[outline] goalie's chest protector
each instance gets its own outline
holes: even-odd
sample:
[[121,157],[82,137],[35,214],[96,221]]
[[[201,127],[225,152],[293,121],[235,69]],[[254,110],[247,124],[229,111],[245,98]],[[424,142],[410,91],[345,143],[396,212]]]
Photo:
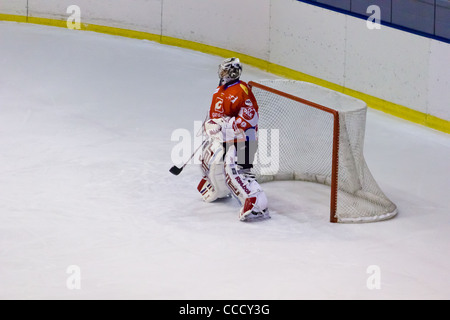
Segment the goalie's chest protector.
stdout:
[[210,110],[210,118],[214,119],[226,116],[232,117],[236,117],[236,123],[245,130],[257,126],[258,118],[258,106],[255,97],[246,83],[242,81],[239,81],[218,87],[214,93]]

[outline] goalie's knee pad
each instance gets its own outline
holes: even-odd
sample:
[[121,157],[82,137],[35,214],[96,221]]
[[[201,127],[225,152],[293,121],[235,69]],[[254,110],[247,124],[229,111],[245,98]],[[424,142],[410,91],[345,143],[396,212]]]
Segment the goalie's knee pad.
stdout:
[[232,193],[239,201],[242,207],[240,211],[240,219],[245,220],[252,215],[259,216],[268,214],[268,208],[267,197],[259,184],[256,180],[254,175],[249,172],[249,170],[244,170],[235,162],[237,161],[236,148],[232,145],[228,150],[225,156],[224,166],[225,172],[225,180]]
[[197,188],[205,202],[211,202],[217,199],[227,197],[230,193],[225,181],[223,166],[223,153],[224,151],[222,143],[223,142],[212,139],[207,145],[207,147],[203,150],[202,161],[202,170],[204,175]]
[[213,184],[208,176],[204,176],[200,182],[197,188],[201,195],[203,200],[206,202],[212,202],[220,198],[229,197],[230,192],[225,183],[223,172],[221,175],[221,179],[217,180],[217,178]]

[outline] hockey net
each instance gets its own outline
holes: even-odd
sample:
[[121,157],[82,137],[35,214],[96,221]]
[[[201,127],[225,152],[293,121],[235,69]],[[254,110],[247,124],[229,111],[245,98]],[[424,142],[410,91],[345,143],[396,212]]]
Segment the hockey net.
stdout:
[[[397,206],[385,196],[370,172],[363,155],[363,151],[367,106],[363,101],[351,97],[310,83],[290,80],[265,80],[249,82],[259,106],[259,149],[265,151],[258,153],[254,168],[259,182],[278,180],[299,180],[319,183],[331,186],[330,215],[330,222],[371,222],[389,219],[397,214]],[[271,163],[263,158],[264,154],[270,154]],[[272,136],[261,139],[262,134]]]

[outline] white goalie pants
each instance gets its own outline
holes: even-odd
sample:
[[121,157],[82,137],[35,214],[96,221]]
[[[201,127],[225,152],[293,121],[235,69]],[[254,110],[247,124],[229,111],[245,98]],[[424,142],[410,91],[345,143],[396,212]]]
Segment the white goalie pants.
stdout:
[[249,214],[262,214],[267,211],[267,199],[265,194],[259,184],[252,175],[248,175],[237,163],[237,153],[236,148],[233,144],[228,148],[224,156],[225,151],[224,144],[219,140],[212,139],[203,151],[202,164],[202,169],[204,176],[198,186],[198,190],[201,194],[204,202],[212,202],[220,198],[224,198],[232,194],[239,202],[241,206],[240,215],[240,220],[245,220]]

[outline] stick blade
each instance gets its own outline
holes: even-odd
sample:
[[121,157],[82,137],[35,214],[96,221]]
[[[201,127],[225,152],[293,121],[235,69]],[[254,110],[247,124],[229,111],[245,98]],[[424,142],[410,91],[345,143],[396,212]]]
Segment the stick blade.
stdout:
[[179,175],[181,173],[182,169],[183,168],[178,168],[177,166],[173,166],[169,171],[173,174],[175,175]]

